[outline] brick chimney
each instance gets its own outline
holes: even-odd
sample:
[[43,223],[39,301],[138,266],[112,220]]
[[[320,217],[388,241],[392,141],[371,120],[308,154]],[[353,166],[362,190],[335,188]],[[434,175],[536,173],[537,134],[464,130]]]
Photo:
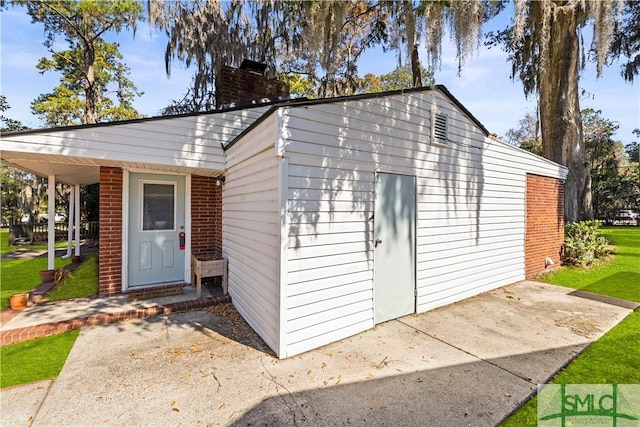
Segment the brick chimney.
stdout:
[[220,109],[227,104],[289,95],[289,85],[276,79],[270,79],[265,76],[266,65],[261,63],[245,59],[239,68],[234,68],[224,65],[220,69],[217,74],[216,81],[216,107]]

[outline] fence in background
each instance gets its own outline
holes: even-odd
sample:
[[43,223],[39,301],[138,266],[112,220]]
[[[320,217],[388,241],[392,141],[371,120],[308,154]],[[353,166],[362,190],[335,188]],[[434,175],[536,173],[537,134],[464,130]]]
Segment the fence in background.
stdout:
[[[21,224],[9,226],[9,242],[12,246],[17,240],[28,240],[32,242],[46,242],[48,237],[48,223],[40,224]],[[80,222],[80,239],[98,239],[99,229],[98,221]],[[55,223],[55,241],[61,241],[67,240],[68,234],[68,223]]]

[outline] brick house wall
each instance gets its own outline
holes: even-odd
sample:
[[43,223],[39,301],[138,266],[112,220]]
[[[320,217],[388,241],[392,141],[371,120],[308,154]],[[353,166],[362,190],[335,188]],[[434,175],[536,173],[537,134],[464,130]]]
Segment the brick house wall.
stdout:
[[193,255],[215,254],[221,257],[222,251],[222,186],[216,186],[216,179],[214,178],[193,175],[191,181],[191,211],[192,215],[191,228],[191,249]]
[[[123,172],[122,168],[100,167],[99,210],[100,214],[98,283],[99,287],[98,293],[101,297],[122,293],[122,234],[123,230],[122,217]],[[193,175],[191,181],[191,190],[192,234],[191,239],[192,251],[193,255],[211,254],[222,255],[222,187],[216,185],[216,178]]]
[[123,173],[122,168],[107,167],[101,166],[100,171],[99,202],[99,218],[100,222],[99,233],[99,261],[98,265],[99,287],[98,293],[100,297],[121,293],[122,287],[122,214],[123,210],[122,203]]
[[239,69],[226,66],[222,66],[218,72],[216,78],[216,106],[218,108],[227,103],[280,96],[284,96],[289,94],[289,85],[276,79],[269,79],[259,72],[252,70]]
[[561,264],[561,252],[564,239],[564,182],[558,179],[527,174],[526,185],[526,223],[525,246],[525,277],[530,278],[546,270],[546,259],[550,258],[556,267]]

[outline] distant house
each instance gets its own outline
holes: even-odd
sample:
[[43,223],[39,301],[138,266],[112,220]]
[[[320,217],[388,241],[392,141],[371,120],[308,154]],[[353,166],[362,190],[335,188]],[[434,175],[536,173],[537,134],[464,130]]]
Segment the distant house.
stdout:
[[[225,109],[214,112],[2,134],[2,162],[72,185],[100,183],[99,287],[102,297],[172,282],[190,283],[190,257],[216,252],[229,261],[229,290],[234,306],[279,357],[285,358],[361,332],[387,320],[445,305],[540,273],[551,262],[558,264],[563,237],[563,186],[566,168],[497,140],[443,86],[320,100],[269,100],[227,105]],[[249,79],[265,79],[255,70],[234,71],[246,89]],[[185,233],[183,250],[178,242],[180,233]]]

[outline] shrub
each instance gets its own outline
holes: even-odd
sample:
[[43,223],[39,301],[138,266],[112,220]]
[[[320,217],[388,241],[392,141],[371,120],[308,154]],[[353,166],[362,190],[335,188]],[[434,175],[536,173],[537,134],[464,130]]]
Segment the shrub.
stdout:
[[606,257],[609,253],[607,248],[608,242],[604,236],[600,235],[599,230],[602,224],[602,221],[593,220],[567,224],[565,227],[565,237],[564,244],[563,259],[566,264],[577,265],[583,267],[589,266],[597,263],[599,259]]

